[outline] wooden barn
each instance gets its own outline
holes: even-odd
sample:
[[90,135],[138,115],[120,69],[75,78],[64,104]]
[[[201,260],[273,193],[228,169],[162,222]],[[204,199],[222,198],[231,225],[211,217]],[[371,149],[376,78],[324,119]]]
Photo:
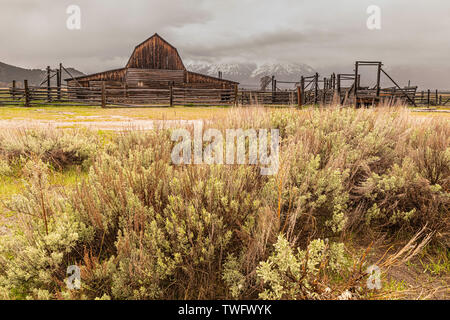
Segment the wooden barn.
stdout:
[[182,60],[176,48],[170,44],[157,34],[136,46],[127,64],[124,68],[117,69],[74,78],[66,79],[68,87],[99,87],[104,82],[107,87],[128,88],[148,88],[163,89],[167,88],[171,85],[181,88],[216,89],[230,89],[234,90],[239,86],[237,82],[232,81],[188,71],[184,65]]

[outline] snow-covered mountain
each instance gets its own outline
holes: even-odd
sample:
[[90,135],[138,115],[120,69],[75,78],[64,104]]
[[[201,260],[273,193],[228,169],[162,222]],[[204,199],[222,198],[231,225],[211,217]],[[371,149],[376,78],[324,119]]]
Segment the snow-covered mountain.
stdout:
[[224,79],[233,80],[239,82],[242,87],[258,87],[260,83],[260,79],[265,76],[270,76],[274,75],[278,81],[298,81],[302,75],[306,76],[314,74],[316,71],[311,67],[305,64],[295,63],[265,63],[259,65],[255,63],[238,63],[218,64],[196,63],[191,63],[186,66],[188,70],[195,72],[217,77],[221,70]]
[[257,68],[256,64],[235,63],[225,64],[207,64],[198,63],[194,64],[189,64],[187,67],[188,70],[217,77],[220,70],[223,74],[223,77],[230,80],[235,80],[241,78],[250,78],[253,71]]
[[311,67],[305,64],[297,64],[293,63],[285,64],[270,64],[266,63],[257,67],[252,74],[252,78],[260,79],[261,77],[275,75],[277,80],[294,81],[298,81],[302,75],[307,76],[314,74],[316,71]]

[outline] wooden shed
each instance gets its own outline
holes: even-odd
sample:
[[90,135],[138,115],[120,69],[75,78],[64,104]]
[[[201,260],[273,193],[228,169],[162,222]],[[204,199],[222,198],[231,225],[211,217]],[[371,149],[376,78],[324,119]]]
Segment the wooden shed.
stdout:
[[157,34],[136,46],[127,64],[124,68],[116,69],[74,78],[66,79],[69,87],[95,87],[100,86],[104,81],[107,87],[122,87],[126,86],[130,88],[166,88],[172,84],[177,87],[188,88],[234,89],[238,86],[237,82],[192,72],[186,69],[180,56],[177,49]]

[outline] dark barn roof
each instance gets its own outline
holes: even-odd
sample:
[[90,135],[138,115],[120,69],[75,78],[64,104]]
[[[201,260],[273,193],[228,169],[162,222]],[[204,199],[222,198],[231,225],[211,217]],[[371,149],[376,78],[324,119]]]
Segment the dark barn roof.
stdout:
[[[76,77],[73,79],[80,80],[84,80],[89,81],[87,80],[96,81],[112,80],[115,81],[123,81],[125,77],[126,72],[126,68],[122,68],[118,69],[115,69],[102,72],[95,73],[93,74]],[[67,78],[69,79],[64,79],[67,81],[74,80],[71,78]]]
[[161,37],[156,33],[140,44],[136,46],[127,64],[124,68],[116,69],[78,77],[74,78],[64,79],[67,81],[75,80],[84,81],[124,81],[128,69],[146,69],[175,70],[184,71],[189,74],[189,78],[196,79],[201,82],[212,80],[220,83],[239,84],[237,82],[218,78],[187,71],[179,54],[176,48]]

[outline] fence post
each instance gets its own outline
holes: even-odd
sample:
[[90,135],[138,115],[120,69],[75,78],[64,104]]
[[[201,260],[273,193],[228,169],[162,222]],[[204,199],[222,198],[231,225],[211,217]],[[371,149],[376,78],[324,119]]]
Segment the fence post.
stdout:
[[274,76],[272,76],[272,104],[275,104],[276,97],[277,81],[276,81]]
[[51,71],[50,66],[47,66],[47,101],[50,102],[51,102]]
[[61,91],[62,79],[62,75],[61,68],[62,70],[61,63],[60,64],[59,69],[57,71],[57,100],[60,101],[61,99]]
[[302,105],[302,91],[301,87],[297,87],[297,99],[298,107],[301,107]]
[[234,103],[237,108],[238,104],[238,85],[235,85],[234,88],[234,97],[235,95]]
[[436,105],[438,105],[438,90],[436,89],[435,95]]
[[315,80],[314,78],[315,84],[314,83],[315,87],[314,102],[314,104],[316,104],[318,103],[318,91],[319,79],[319,75],[317,72],[315,75]]
[[170,107],[173,107],[173,82],[170,82],[169,87],[169,103]]
[[101,106],[102,108],[106,108],[107,99],[106,94],[107,94],[106,91],[106,86],[104,81],[102,82],[101,93]]
[[376,95],[378,99],[380,97],[381,87],[381,69],[382,65],[380,61],[378,64],[377,73],[377,90]]
[[430,89],[428,89],[427,94],[427,103],[429,107],[430,105],[430,93],[431,95]]
[[24,80],[24,87],[25,103],[25,107],[30,107],[30,96],[28,84],[28,80]]
[[15,100],[16,83],[16,80],[13,80],[12,85],[12,99]]
[[274,93],[276,89],[276,86],[275,77],[276,76],[272,75],[272,104],[274,104],[275,97],[275,93]]
[[339,97],[340,100],[341,90],[341,76],[339,73],[337,76],[337,93]]
[[355,83],[354,83],[355,85],[354,90],[355,96],[355,100],[357,100],[357,94],[359,82],[359,62],[356,62],[355,65],[355,74],[354,79]]
[[300,99],[301,105],[302,105],[306,103],[305,86],[305,80],[304,76],[301,76],[300,84],[301,88],[301,101]]

